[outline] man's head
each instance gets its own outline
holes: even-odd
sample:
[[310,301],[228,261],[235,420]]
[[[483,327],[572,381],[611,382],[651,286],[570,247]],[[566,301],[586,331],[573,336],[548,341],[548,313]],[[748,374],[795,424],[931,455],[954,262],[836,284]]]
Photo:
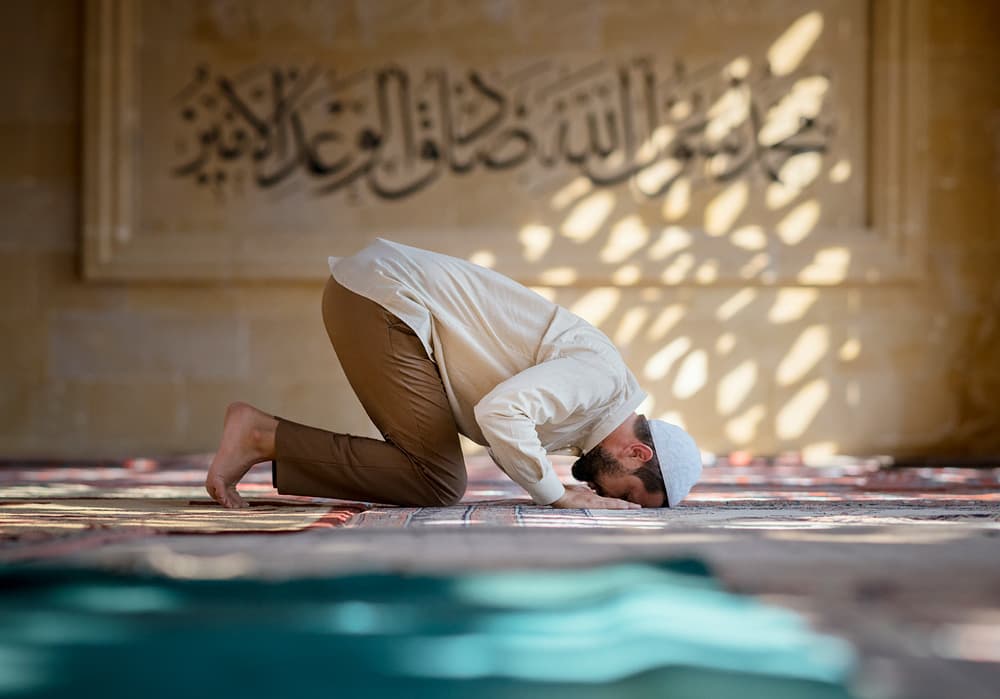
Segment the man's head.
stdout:
[[700,454],[692,438],[681,428],[660,420],[648,421],[644,415],[633,414],[596,446],[577,460],[573,465],[572,474],[577,480],[586,482],[600,495],[626,500],[647,507],[666,507],[678,505],[698,478],[701,470]]

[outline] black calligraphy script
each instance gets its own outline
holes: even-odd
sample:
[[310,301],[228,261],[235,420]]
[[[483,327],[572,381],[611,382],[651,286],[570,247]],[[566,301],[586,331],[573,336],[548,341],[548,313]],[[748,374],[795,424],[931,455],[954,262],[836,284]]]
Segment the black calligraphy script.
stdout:
[[[404,67],[393,64],[341,74],[317,65],[288,67],[256,65],[228,75],[199,65],[193,81],[173,99],[180,131],[175,147],[179,161],[171,173],[204,186],[223,188],[234,182],[266,189],[291,181],[319,196],[346,191],[354,202],[365,191],[382,200],[397,200],[416,195],[444,177],[513,169],[530,164],[545,168],[568,167],[597,186],[612,186],[629,180],[647,198],[662,196],[682,176],[694,184],[724,182],[756,172],[778,183],[781,166],[795,154],[827,151],[834,128],[822,101],[793,114],[795,123],[775,137],[762,137],[767,116],[805,79],[830,80],[819,74],[771,75],[766,65],[737,77],[715,65],[690,72],[682,61],[673,61],[667,71],[658,71],[650,57],[640,57],[617,63],[605,59],[572,68],[543,59],[509,72]],[[727,94],[738,108],[720,130],[720,105]],[[658,179],[641,176],[664,164],[667,175]]]

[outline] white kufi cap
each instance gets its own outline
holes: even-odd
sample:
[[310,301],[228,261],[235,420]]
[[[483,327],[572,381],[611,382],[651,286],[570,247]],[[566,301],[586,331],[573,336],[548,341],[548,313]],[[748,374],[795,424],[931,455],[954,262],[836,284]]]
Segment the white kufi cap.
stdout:
[[650,419],[648,422],[667,493],[667,505],[671,507],[677,506],[700,478],[702,467],[701,454],[692,437],[682,428],[662,420]]

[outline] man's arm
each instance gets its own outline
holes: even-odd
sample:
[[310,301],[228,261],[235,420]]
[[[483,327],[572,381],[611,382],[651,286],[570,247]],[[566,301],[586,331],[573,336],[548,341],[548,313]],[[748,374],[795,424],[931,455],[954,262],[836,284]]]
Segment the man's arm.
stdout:
[[536,432],[536,425],[545,422],[559,423],[569,419],[576,419],[588,410],[602,409],[616,389],[614,377],[600,370],[600,366],[572,357],[562,357],[530,367],[498,385],[475,406],[475,417],[490,447],[495,460],[508,476],[527,491],[535,503],[560,507],[625,508],[634,504],[610,498],[603,498],[584,488],[565,488],[554,471]]

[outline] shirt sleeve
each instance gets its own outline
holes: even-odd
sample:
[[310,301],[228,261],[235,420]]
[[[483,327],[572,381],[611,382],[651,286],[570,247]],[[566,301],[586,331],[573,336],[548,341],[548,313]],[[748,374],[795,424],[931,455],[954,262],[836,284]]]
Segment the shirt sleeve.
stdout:
[[536,432],[536,425],[549,422],[560,423],[570,420],[583,422],[587,412],[604,406],[615,390],[614,377],[594,364],[575,357],[561,357],[531,367],[500,383],[475,406],[475,418],[488,444],[494,461],[513,480],[526,490],[537,504],[548,505],[562,497],[565,489],[554,470]]

